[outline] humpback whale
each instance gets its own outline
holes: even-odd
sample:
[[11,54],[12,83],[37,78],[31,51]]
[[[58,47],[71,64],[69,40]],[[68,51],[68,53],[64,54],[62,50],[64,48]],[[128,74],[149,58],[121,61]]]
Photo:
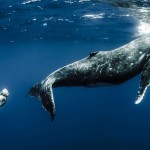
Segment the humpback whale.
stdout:
[[132,41],[125,45],[113,50],[93,52],[88,56],[80,60],[63,67],[57,70],[52,73],[44,80],[36,84],[29,90],[28,95],[35,96],[39,97],[41,101],[43,106],[50,114],[52,120],[54,119],[55,113],[55,106],[52,88],[67,86],[80,86],[89,87],[100,86],[105,84],[110,85],[115,85],[120,84],[128,80],[141,73],[140,83],[135,104],[139,104],[143,98],[147,88],[150,84],[150,36],[142,36]]

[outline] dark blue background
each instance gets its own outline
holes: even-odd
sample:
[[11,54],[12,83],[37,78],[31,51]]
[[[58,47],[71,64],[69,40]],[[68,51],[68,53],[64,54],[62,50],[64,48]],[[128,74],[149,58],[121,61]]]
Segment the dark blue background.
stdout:
[[[97,1],[83,2],[74,1],[73,3],[58,1],[50,1],[30,3],[25,5],[18,1],[0,1],[0,5],[1,9],[0,14],[0,44],[0,71],[1,75],[0,82],[0,89],[7,88],[10,93],[7,104],[0,110],[0,149],[145,149],[150,149],[150,100],[149,102],[150,95],[148,90],[142,103],[138,105],[134,104],[139,83],[140,75],[127,82],[117,86],[94,88],[75,87],[71,88],[60,88],[54,89],[54,95],[56,106],[56,115],[55,119],[52,123],[48,114],[42,107],[40,102],[37,98],[25,97],[28,90],[33,84],[42,80],[58,68],[87,56],[90,52],[98,50],[108,50],[116,48],[134,39],[139,31],[136,31],[139,20],[132,15],[129,8],[118,7],[114,5]],[[85,14],[96,14],[105,13],[104,17],[98,19],[84,18]],[[47,26],[43,26],[44,18],[49,18],[53,17],[54,19],[47,21]],[[73,22],[69,23],[64,20],[61,23],[60,18],[72,20]],[[34,23],[30,22],[33,18],[38,18]],[[44,8],[40,11],[38,6]],[[76,18],[72,18],[74,14]]]

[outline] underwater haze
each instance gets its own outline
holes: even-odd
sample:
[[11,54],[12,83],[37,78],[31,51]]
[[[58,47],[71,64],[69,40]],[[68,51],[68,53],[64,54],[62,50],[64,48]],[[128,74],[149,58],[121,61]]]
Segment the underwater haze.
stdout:
[[50,73],[63,66],[85,57],[94,51],[104,50],[111,50],[119,47],[138,37],[150,33],[150,4],[149,0],[51,0],[0,0],[0,66],[1,70],[0,87],[0,91],[4,88],[8,89],[10,94],[8,98],[7,104],[0,109],[0,149],[37,149],[41,150],[47,149],[51,150],[60,149],[144,149],[150,149],[150,90],[148,90],[142,103],[138,105],[134,104],[139,84],[139,76],[136,77],[120,85],[116,86],[92,88],[78,87],[64,87],[54,89],[54,97],[56,105],[56,116],[52,123],[49,115],[43,108],[38,98],[26,97],[28,91],[32,85],[46,78]]

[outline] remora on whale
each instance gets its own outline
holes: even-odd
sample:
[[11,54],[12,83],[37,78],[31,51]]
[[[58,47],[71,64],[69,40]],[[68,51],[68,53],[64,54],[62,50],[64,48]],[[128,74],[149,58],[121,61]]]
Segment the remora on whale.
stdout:
[[143,98],[147,88],[150,83],[150,36],[144,36],[138,38],[131,42],[123,46],[113,50],[109,51],[104,51],[94,52],[90,54],[90,55],[83,59],[63,67],[50,74],[46,79],[39,83],[34,85],[29,91],[27,95],[34,96],[38,96],[41,100],[42,104],[46,110],[50,113],[52,121],[54,119],[55,113],[55,105],[54,101],[52,88],[66,86],[82,86],[89,87],[106,84],[114,84],[115,85],[124,82],[141,73],[141,76],[139,88],[135,105],[141,102]]

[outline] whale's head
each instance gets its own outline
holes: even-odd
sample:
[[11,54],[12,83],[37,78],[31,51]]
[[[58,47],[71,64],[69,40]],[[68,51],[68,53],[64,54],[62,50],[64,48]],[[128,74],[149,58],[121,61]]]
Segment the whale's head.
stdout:
[[40,92],[40,90],[41,84],[36,84],[34,85],[30,88],[30,89],[27,94],[28,97],[28,95],[31,96],[38,96]]
[[1,107],[5,105],[7,101],[7,97],[9,96],[9,93],[7,89],[3,89],[0,94],[0,107]]

